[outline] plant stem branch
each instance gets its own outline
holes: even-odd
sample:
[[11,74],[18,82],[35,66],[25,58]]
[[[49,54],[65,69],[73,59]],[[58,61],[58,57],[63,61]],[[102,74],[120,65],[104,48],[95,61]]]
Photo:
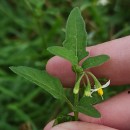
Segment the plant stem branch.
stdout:
[[70,101],[69,102],[68,98],[64,98],[66,99],[66,102],[72,111],[75,111],[73,109],[74,107]]
[[[79,97],[79,92],[76,94],[74,94],[74,106],[77,106],[78,105]],[[74,111],[75,121],[79,120],[78,119],[78,112],[76,111]],[[76,82],[77,82],[79,78],[79,74],[76,73]]]
[[[74,105],[77,106],[78,104],[79,96],[79,92],[78,94],[74,94]],[[78,119],[78,112],[76,111],[74,111],[75,121],[79,120]]]

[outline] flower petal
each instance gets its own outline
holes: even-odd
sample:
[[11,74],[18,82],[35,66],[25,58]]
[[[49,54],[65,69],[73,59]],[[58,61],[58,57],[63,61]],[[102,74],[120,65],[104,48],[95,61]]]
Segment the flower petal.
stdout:
[[102,88],[105,88],[109,86],[110,84],[110,79],[106,84],[102,85]]

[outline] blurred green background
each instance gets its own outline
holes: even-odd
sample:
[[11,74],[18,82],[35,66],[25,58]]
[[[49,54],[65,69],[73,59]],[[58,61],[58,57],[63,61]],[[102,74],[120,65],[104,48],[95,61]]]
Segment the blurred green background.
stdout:
[[[110,40],[129,35],[130,33],[130,0],[0,0],[0,130],[42,130],[46,123],[54,118],[60,111],[66,112],[68,111],[64,104],[65,103],[60,103],[54,99],[47,93],[43,91],[38,87],[11,72],[8,67],[14,65],[24,65],[40,69],[44,69],[48,59],[53,56],[46,51],[47,47],[54,45],[61,45],[64,39],[65,33],[65,24],[68,16],[73,7],[77,6],[80,7],[83,16],[86,23],[86,29],[88,33],[88,44],[89,46]],[[106,98],[110,97],[120,91],[122,91],[128,87],[129,86],[124,87],[112,88],[107,90]]]

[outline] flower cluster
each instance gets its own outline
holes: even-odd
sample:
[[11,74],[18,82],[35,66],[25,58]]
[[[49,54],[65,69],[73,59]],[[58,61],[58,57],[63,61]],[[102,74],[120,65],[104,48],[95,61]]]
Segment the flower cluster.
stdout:
[[[87,86],[84,81],[84,85],[85,87],[84,96],[86,96],[92,97],[92,95],[94,92],[98,92],[98,95],[101,96],[102,100],[103,98],[103,93],[104,95],[103,89],[109,86],[110,84],[110,80],[108,81],[103,85],[101,85],[101,84],[97,78],[90,72],[86,72],[88,73],[83,73],[79,79],[78,78],[77,84],[76,82],[73,92],[75,94],[77,94],[79,91],[80,86],[79,88],[80,84],[80,83],[84,75],[85,76],[87,80]],[[94,88],[91,88],[90,79],[89,81],[88,75],[89,75],[93,78],[94,82]]]

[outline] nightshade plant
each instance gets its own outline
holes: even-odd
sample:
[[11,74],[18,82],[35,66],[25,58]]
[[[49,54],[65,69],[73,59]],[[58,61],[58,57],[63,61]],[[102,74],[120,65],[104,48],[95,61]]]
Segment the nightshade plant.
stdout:
[[[97,118],[101,117],[101,114],[92,106],[97,103],[99,97],[94,97],[93,93],[97,92],[99,96],[103,99],[103,88],[108,87],[110,83],[110,79],[105,85],[101,85],[100,81],[87,69],[101,65],[105,62],[109,60],[109,56],[105,55],[100,55],[92,57],[89,57],[84,61],[80,67],[79,63],[82,59],[88,56],[89,54],[85,49],[87,45],[87,34],[85,28],[85,24],[81,15],[80,11],[78,7],[75,7],[71,12],[68,18],[66,28],[66,34],[65,39],[63,43],[63,47],[58,46],[54,46],[47,48],[48,51],[53,54],[61,57],[69,61],[72,65],[72,69],[76,76],[75,86],[71,88],[73,88],[73,96],[74,102],[70,101],[67,97],[64,90],[60,80],[50,75],[45,71],[39,70],[32,68],[23,66],[13,67],[15,66],[10,67],[11,70],[17,74],[34,83],[39,86],[43,89],[48,92],[55,98],[66,102],[70,108],[73,113],[74,111],[74,116],[66,115],[57,117],[54,123],[54,125],[67,121],[74,121],[78,120],[78,113],[80,112],[93,117]],[[90,77],[92,78],[94,82],[94,86],[92,86],[89,79]],[[81,90],[80,84],[81,86],[81,79],[83,82],[83,86]],[[79,94],[82,89],[82,95],[79,96]]]

